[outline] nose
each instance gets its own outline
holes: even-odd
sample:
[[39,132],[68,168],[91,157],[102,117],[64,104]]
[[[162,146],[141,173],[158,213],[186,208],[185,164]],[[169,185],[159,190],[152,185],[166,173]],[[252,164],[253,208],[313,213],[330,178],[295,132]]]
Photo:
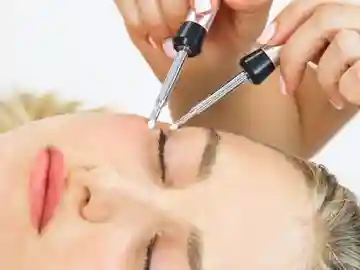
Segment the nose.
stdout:
[[81,214],[84,219],[93,223],[104,223],[108,222],[136,224],[154,223],[158,218],[155,209],[157,203],[153,203],[156,199],[160,191],[151,181],[147,181],[129,178],[121,175],[121,173],[110,167],[99,167],[90,169],[83,169],[72,174],[71,181],[76,182],[77,186],[81,185],[86,192],[86,196],[85,200],[82,204]]
[[132,227],[137,223],[139,230],[154,231],[165,221],[173,220],[188,222],[193,221],[197,226],[198,222],[194,219],[201,211],[201,207],[196,200],[201,194],[201,189],[164,189],[155,185],[149,181],[138,181],[135,179],[126,179],[122,178],[121,174],[109,167],[99,167],[91,169],[84,169],[72,174],[72,181],[76,182],[76,186],[82,186],[86,191],[86,195],[78,196],[77,200],[82,200],[80,213],[83,219],[92,223],[114,223]]

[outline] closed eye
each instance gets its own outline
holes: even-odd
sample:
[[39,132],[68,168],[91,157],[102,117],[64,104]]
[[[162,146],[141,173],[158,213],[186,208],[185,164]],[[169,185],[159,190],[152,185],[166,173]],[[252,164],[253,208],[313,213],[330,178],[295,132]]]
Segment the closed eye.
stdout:
[[151,240],[147,248],[146,253],[145,261],[144,266],[144,270],[150,270],[151,265],[151,261],[153,254],[154,247],[156,243],[157,239],[157,235],[155,235]]
[[160,165],[161,173],[161,178],[164,183],[165,177],[166,176],[165,173],[166,171],[164,154],[165,146],[167,139],[167,137],[163,131],[163,130],[160,129],[160,133],[158,139],[158,153]]

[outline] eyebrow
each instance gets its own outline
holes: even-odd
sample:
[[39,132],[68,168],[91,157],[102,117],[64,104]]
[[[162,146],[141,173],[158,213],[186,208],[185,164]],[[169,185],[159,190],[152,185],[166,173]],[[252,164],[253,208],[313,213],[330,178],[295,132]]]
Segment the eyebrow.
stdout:
[[192,226],[187,242],[187,249],[188,263],[191,270],[202,270],[202,260],[203,244],[202,237],[200,232],[197,228],[193,227]]
[[220,142],[221,138],[219,134],[213,129],[207,129],[207,138],[206,143],[199,167],[198,172],[198,177],[202,180],[206,179],[211,173],[211,171],[213,167],[216,162],[217,152],[218,146]]

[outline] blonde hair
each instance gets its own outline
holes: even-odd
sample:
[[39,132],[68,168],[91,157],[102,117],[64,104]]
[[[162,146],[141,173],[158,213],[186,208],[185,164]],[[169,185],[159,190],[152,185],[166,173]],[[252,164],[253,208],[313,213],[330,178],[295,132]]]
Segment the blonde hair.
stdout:
[[[55,94],[50,92],[43,94],[36,95],[23,92],[25,93],[16,93],[8,99],[0,102],[0,132],[6,132],[24,124],[28,122],[38,120],[52,116],[73,113],[80,111],[82,103],[78,101],[68,101],[60,100]],[[95,109],[86,111],[105,111],[105,108],[100,107]]]
[[[334,176],[330,174],[324,166],[305,161],[292,157],[291,158],[295,165],[299,167],[304,174],[308,182],[311,191],[316,215],[316,245],[314,258],[306,269],[313,270],[335,270],[339,269],[354,270],[360,270],[360,209],[355,195],[348,189],[340,185]],[[5,132],[30,121],[37,120],[56,115],[72,113],[79,111],[81,103],[72,101],[61,101],[52,93],[36,96],[32,94],[18,94],[14,97],[4,102],[0,102],[0,131]],[[99,108],[98,111],[104,110],[104,108]]]
[[329,173],[325,166],[302,160],[297,158],[291,157],[293,163],[297,165],[304,174],[311,192],[313,201],[314,209],[316,214],[314,218],[315,228],[315,246],[311,261],[307,265],[305,269],[314,270],[360,270],[360,208],[355,194],[343,186],[339,184],[335,176]]

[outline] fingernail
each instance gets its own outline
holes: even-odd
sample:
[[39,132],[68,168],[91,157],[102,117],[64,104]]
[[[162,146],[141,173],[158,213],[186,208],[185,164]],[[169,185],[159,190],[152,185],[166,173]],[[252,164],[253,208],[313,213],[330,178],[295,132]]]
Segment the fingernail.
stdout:
[[288,95],[287,88],[286,89],[286,84],[283,77],[280,75],[280,90],[283,95]]
[[257,42],[260,44],[266,44],[272,39],[276,32],[276,24],[277,23],[273,22],[265,28],[261,35],[258,37]]
[[344,108],[344,103],[342,101],[338,100],[334,100],[333,98],[329,98],[329,101],[331,104],[335,109],[340,111],[341,110]]
[[163,49],[166,55],[171,58],[174,59],[176,57],[177,53],[175,49],[174,48],[173,42],[171,36],[170,38],[166,38],[163,44]]
[[153,40],[151,36],[149,36],[148,39],[149,44],[155,49],[159,48],[158,47],[154,40]]
[[212,0],[194,0],[194,4],[195,10],[197,13],[204,13],[208,12],[212,10]]

